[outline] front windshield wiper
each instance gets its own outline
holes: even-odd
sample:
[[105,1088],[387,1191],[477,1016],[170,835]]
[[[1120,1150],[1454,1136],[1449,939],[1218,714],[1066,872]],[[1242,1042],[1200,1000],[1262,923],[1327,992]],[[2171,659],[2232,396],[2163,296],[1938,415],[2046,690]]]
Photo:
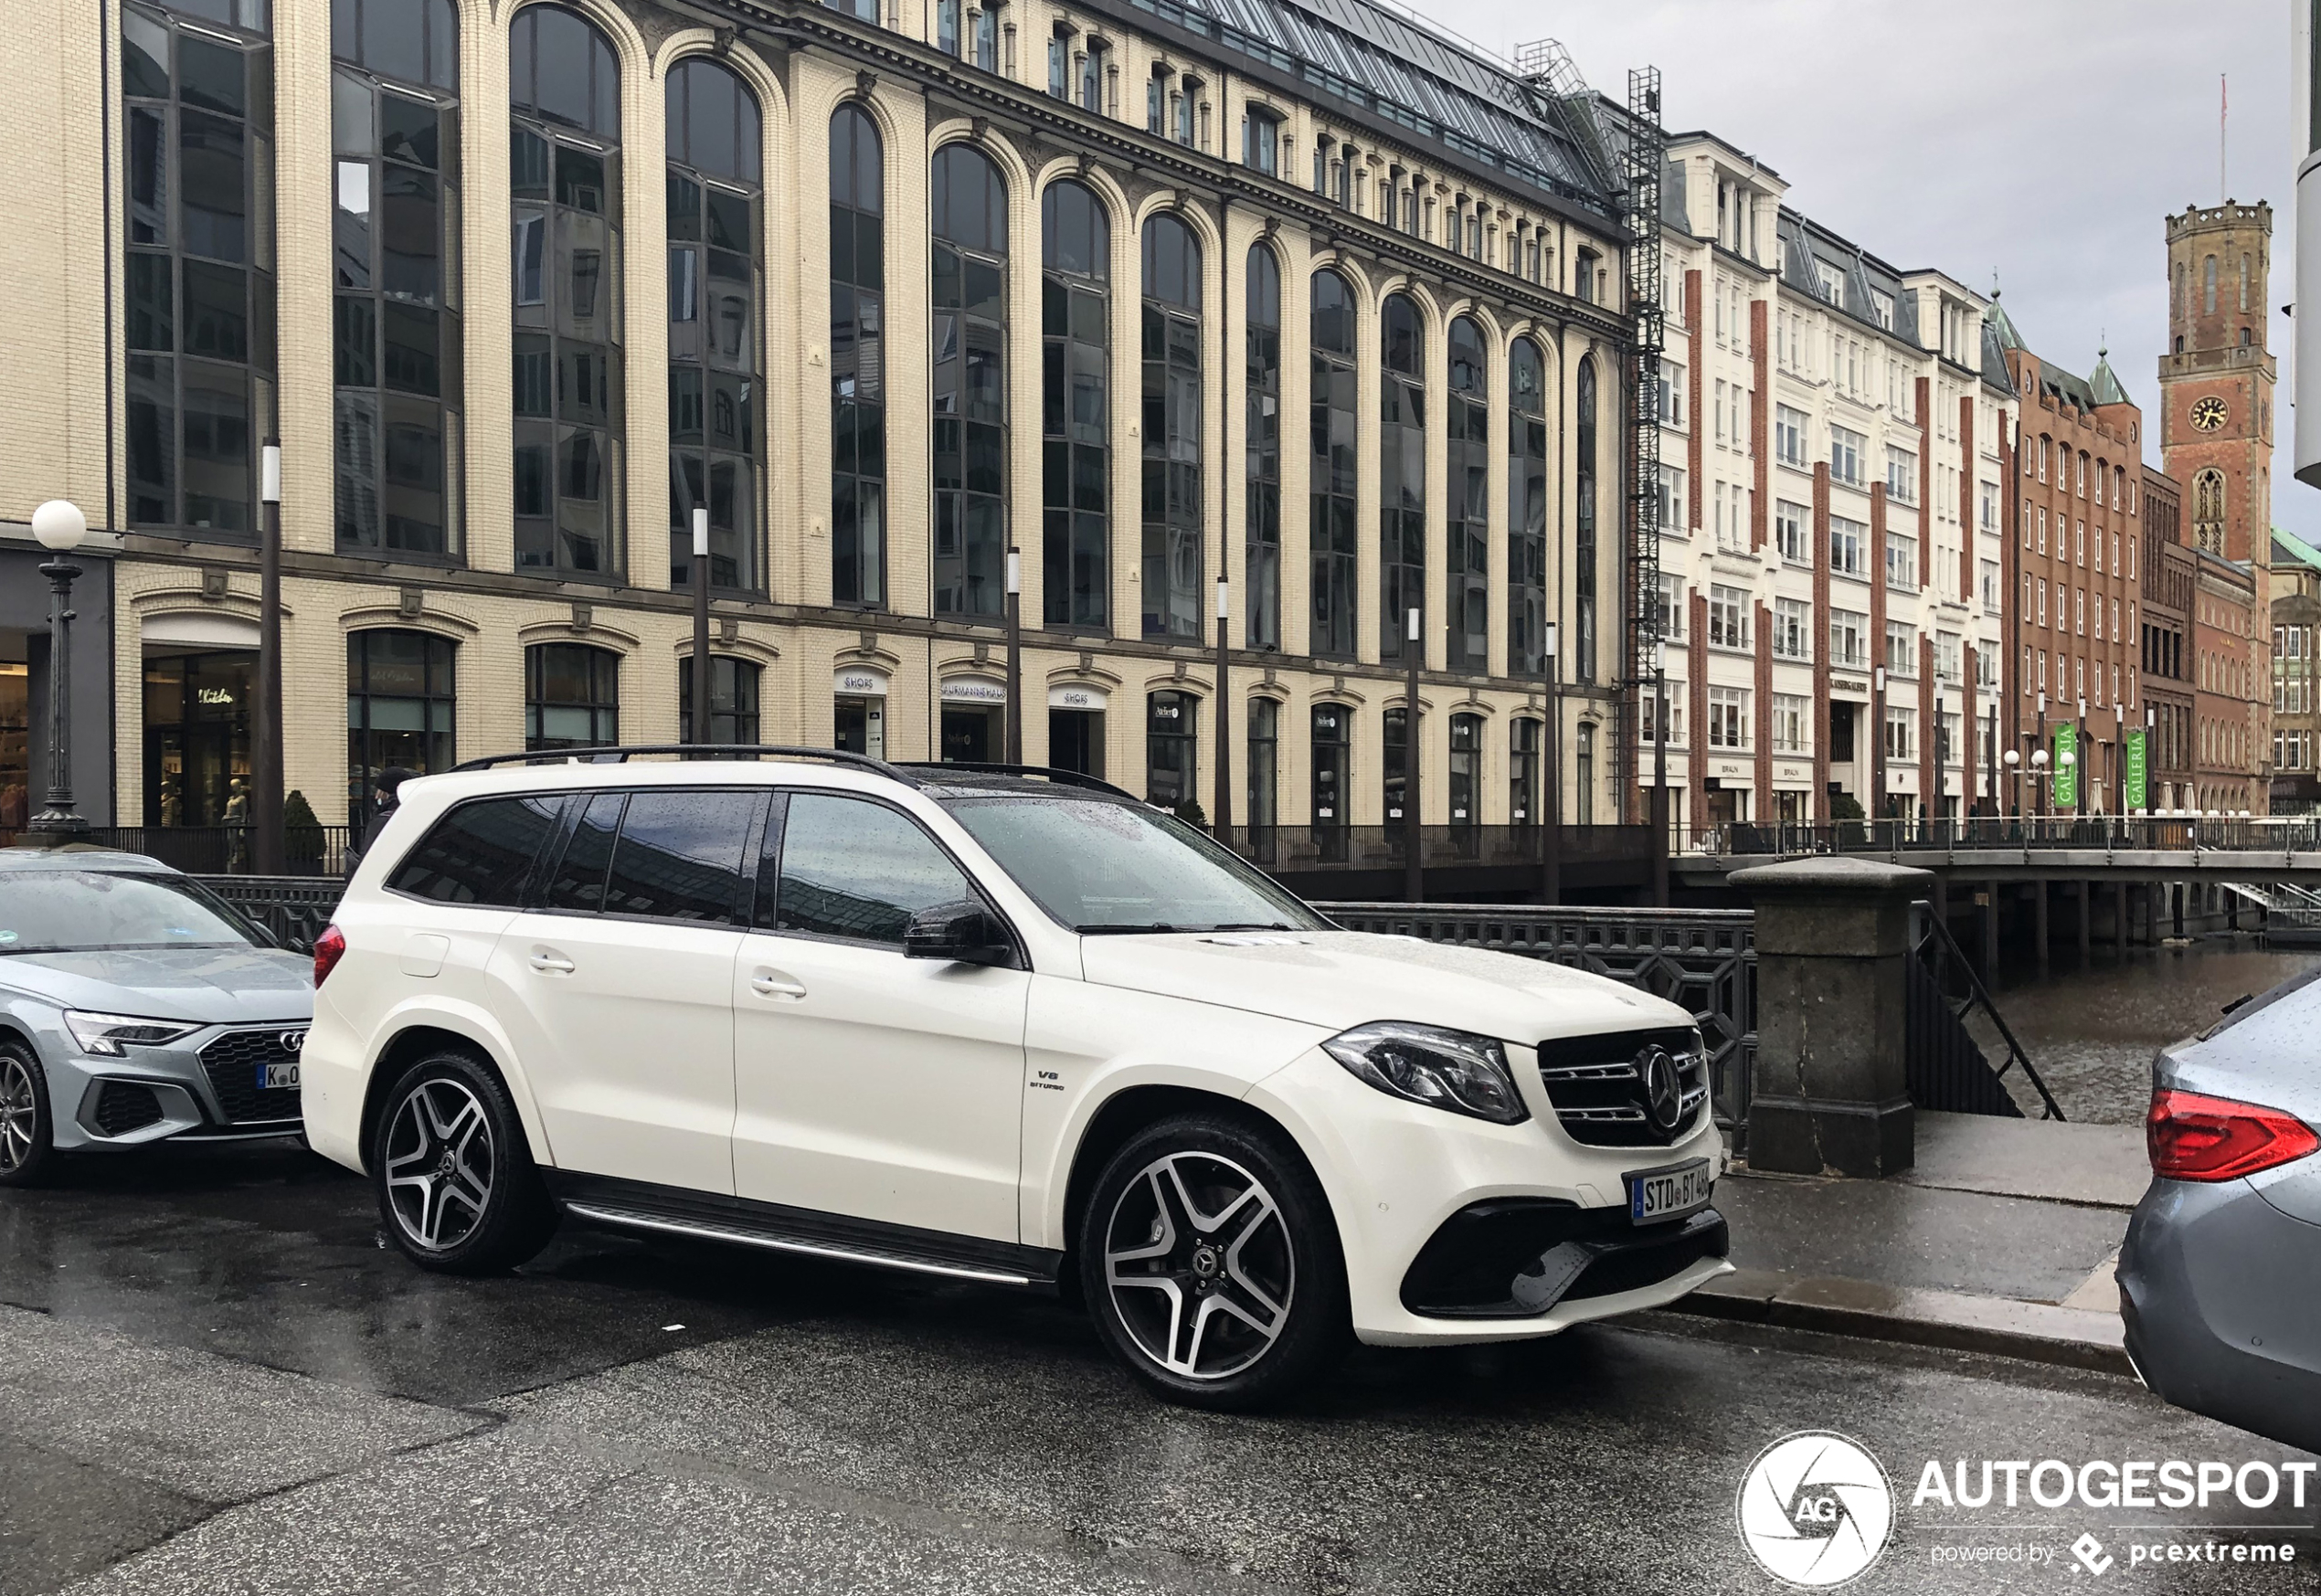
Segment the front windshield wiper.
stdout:
[[1289,931],[1297,928],[1284,923],[1237,923],[1200,925],[1184,925],[1163,923],[1145,924],[1097,924],[1075,925],[1074,932],[1083,935],[1183,934],[1260,931]]

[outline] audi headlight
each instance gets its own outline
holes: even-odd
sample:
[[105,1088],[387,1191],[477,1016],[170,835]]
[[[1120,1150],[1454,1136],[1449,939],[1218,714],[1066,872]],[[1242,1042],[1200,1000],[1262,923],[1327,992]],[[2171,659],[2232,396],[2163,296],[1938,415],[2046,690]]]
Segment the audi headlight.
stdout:
[[92,1055],[115,1058],[125,1057],[125,1047],[158,1045],[181,1038],[201,1028],[198,1023],[95,1012],[68,1011],[64,1017],[67,1028],[81,1050]]
[[1322,1043],[1324,1050],[1351,1073],[1379,1090],[1405,1100],[1500,1124],[1517,1124],[1529,1117],[1499,1041],[1476,1034],[1415,1022],[1380,1021],[1355,1027]]

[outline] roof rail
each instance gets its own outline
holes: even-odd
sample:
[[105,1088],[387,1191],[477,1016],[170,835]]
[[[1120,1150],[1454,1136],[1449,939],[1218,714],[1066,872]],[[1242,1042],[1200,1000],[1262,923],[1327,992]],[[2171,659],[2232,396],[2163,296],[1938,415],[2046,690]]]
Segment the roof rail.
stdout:
[[1054,783],[1105,793],[1141,804],[1147,802],[1127,790],[1085,773],[1061,768],[995,762],[957,761],[898,761],[899,767],[907,770],[946,771],[1045,777]]
[[752,744],[673,744],[641,745],[596,745],[548,750],[533,750],[484,756],[460,762],[451,768],[455,771],[484,769],[504,765],[622,764],[633,756],[750,756],[817,760],[859,768],[891,778],[915,788],[925,784],[899,766],[865,755],[826,747]]

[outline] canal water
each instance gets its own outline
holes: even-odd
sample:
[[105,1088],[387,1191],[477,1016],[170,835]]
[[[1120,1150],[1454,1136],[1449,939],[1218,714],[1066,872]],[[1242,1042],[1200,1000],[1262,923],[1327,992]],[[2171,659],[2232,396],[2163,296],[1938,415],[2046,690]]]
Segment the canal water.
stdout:
[[[2091,1123],[2140,1123],[2149,1100],[2152,1056],[2162,1045],[2205,1030],[2219,1019],[2224,1006],[2245,994],[2259,994],[2321,962],[2321,948],[2273,948],[2254,934],[2217,934],[2195,938],[2184,947],[2131,948],[2119,955],[2098,947],[2082,967],[2073,952],[2058,949],[2043,979],[2027,958],[2004,960],[1993,999],[2069,1120]],[[2036,1115],[2036,1094],[2017,1086],[2016,1098]]]

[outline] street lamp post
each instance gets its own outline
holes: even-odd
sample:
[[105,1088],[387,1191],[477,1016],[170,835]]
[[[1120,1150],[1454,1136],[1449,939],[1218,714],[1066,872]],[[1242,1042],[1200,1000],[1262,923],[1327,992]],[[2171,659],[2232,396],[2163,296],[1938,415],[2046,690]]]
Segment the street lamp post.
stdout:
[[1666,640],[1656,639],[1654,647],[1654,695],[1655,774],[1650,808],[1652,832],[1653,901],[1656,907],[1669,907],[1669,795],[1667,777],[1668,701],[1666,687]]
[[1877,741],[1873,805],[1871,815],[1873,838],[1877,823],[1887,819],[1889,771],[1887,756],[1888,745],[1885,708],[1886,671],[1883,665],[1873,667],[1873,721],[1872,735]]
[[697,505],[692,511],[692,595],[693,655],[690,665],[694,710],[691,740],[697,745],[713,742],[711,703],[709,523],[707,507]]
[[[2042,689],[2038,694],[2038,709],[2037,735],[2032,762],[2035,766],[2043,769],[2048,760],[2047,743],[2047,693]],[[2050,813],[2049,796],[2045,788],[2040,787],[2035,789],[2039,799],[2039,813],[2043,817]]]
[[268,439],[261,451],[261,519],[260,652],[252,769],[254,789],[251,819],[255,834],[250,858],[256,873],[278,875],[284,870],[283,818],[285,798],[281,620],[281,450],[278,440]]
[[1012,545],[1007,549],[1005,571],[1006,681],[1006,703],[1004,708],[1004,762],[1019,766],[1023,763],[1023,743],[1021,671],[1021,559],[1019,548]]
[[52,846],[75,840],[89,831],[89,821],[75,809],[70,756],[69,628],[75,617],[70,606],[71,585],[82,571],[66,556],[81,544],[88,529],[84,514],[69,501],[46,502],[34,511],[31,522],[36,539],[55,555],[37,568],[50,581],[48,686],[49,690],[48,728],[51,779],[46,807],[29,821],[28,829],[41,843]]
[[1229,583],[1221,574],[1215,585],[1216,661],[1215,721],[1216,762],[1214,835],[1219,842],[1231,849],[1231,699],[1228,689],[1228,650]]
[[1419,692],[1423,646],[1420,608],[1414,605],[1408,609],[1404,647],[1406,661],[1404,806],[1404,837],[1405,858],[1405,899],[1414,904],[1424,901],[1423,835],[1420,819],[1420,729]]
[[1544,625],[1545,699],[1547,711],[1542,763],[1542,902],[1545,904],[1559,904],[1561,896],[1560,669],[1557,654],[1557,625],[1552,619]]

